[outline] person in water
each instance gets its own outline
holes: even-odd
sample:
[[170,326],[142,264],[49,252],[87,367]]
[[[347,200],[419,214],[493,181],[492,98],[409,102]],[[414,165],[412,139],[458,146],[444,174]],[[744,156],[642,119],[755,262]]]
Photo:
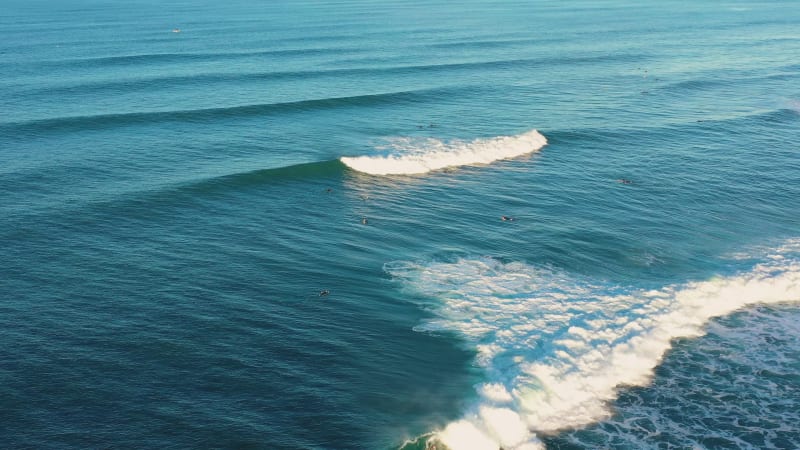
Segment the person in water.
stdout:
[[503,215],[502,217],[501,215],[501,220],[504,221],[514,221],[514,218],[512,217]]
[[328,290],[322,290],[319,292],[319,296],[321,297],[326,296],[330,294],[330,291]]
[[626,179],[622,178],[624,179],[619,179],[616,181],[622,184],[632,184],[634,183],[630,180]]
[[368,221],[366,217],[362,217],[361,222],[361,223],[365,225],[369,222]]

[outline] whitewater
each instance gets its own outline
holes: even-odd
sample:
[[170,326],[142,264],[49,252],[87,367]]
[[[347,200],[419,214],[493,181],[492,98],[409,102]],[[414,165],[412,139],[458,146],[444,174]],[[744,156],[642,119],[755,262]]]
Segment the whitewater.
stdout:
[[448,168],[478,164],[487,164],[500,160],[514,158],[537,151],[547,144],[547,139],[535,129],[522,134],[513,136],[504,136],[466,141],[457,140],[445,141],[433,138],[426,139],[394,138],[387,146],[378,148],[385,151],[389,154],[377,156],[342,157],[339,159],[347,166],[356,171],[374,175],[415,175]]
[[479,399],[460,419],[449,424],[432,437],[452,450],[543,449],[539,435],[577,428],[611,416],[610,406],[621,386],[646,386],[651,380],[653,371],[676,338],[702,336],[708,320],[755,304],[800,303],[800,239],[793,239],[764,254],[764,261],[744,272],[650,290],[608,284],[599,280],[577,279],[559,270],[517,262],[502,262],[490,257],[462,258],[452,262],[388,262],[384,270],[406,287],[438,302],[432,307],[436,317],[414,328],[420,332],[456,331],[477,353],[475,363],[482,368],[487,380],[476,387]]

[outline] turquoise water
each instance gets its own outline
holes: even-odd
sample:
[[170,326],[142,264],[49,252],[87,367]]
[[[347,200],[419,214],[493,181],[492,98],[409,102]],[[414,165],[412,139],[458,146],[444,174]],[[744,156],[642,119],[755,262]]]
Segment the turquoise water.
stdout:
[[800,10],[794,2],[489,2],[302,1],[298,2],[125,2],[70,0],[57,3],[4,0],[0,12],[0,443],[7,448],[211,448],[382,449],[444,447],[459,449],[676,448],[800,448],[800,308]]

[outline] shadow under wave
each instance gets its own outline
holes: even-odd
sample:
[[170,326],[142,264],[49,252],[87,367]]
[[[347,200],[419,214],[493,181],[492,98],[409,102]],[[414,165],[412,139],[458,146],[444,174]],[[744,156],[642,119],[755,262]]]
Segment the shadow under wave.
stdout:
[[52,216],[59,217],[65,216],[88,215],[104,211],[131,211],[133,215],[148,214],[179,204],[185,204],[211,197],[229,195],[251,188],[257,188],[274,183],[298,181],[318,180],[321,184],[344,173],[346,166],[337,159],[332,160],[310,162],[279,167],[239,172],[217,176],[203,177],[193,180],[174,182],[111,194],[101,192],[99,196],[85,199],[79,202],[59,202],[49,203],[43,208],[29,208],[23,213],[18,213],[6,218],[10,220],[28,220],[33,217],[43,218]]
[[204,192],[213,190],[260,185],[267,183],[290,180],[317,179],[338,175],[344,172],[346,166],[338,159],[332,160],[311,162],[273,168],[261,169],[224,175],[217,177],[200,180],[196,182],[183,185],[177,190],[189,192]]

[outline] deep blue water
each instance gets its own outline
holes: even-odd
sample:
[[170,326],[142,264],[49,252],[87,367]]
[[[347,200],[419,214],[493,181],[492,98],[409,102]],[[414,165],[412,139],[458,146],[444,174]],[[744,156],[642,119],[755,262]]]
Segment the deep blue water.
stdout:
[[488,1],[444,2],[362,0],[259,2],[65,0],[61,2],[0,0],[0,444],[5,448],[200,448],[391,449],[449,445],[452,449],[601,448],[800,448],[800,68],[800,9],[795,2]]

